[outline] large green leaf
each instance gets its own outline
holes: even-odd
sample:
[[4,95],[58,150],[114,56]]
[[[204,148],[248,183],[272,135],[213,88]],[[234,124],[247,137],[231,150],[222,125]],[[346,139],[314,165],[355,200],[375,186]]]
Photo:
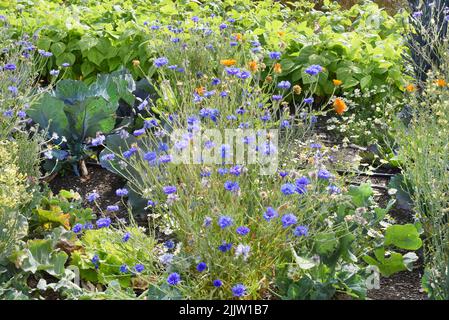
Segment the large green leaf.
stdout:
[[54,96],[65,104],[72,105],[77,101],[81,101],[85,99],[88,95],[89,90],[86,84],[81,81],[71,80],[72,79],[67,79],[59,82],[54,93]]
[[52,245],[52,240],[50,239],[45,240],[39,239],[32,240],[27,243],[27,248],[23,252],[23,257],[21,263],[21,268],[25,271],[34,273],[38,271],[45,271],[54,276],[62,276],[64,273],[64,266],[68,257],[66,253],[61,251],[54,251]]
[[71,131],[72,137],[80,143],[81,143],[88,137],[96,137],[97,132],[108,133],[114,128],[115,122],[115,114],[118,104],[114,105],[108,102],[101,97],[89,97],[89,98],[79,101],[73,105],[65,105],[64,110],[71,125]]
[[373,191],[370,184],[366,183],[364,183],[359,186],[350,186],[349,192],[348,193],[352,198],[353,203],[358,207],[365,207],[369,205],[369,200],[372,195],[373,195]]
[[413,224],[407,224],[403,225],[394,225],[390,226],[386,229],[385,236],[385,245],[394,245],[399,248],[407,250],[418,250],[422,245],[422,241],[416,228]]
[[49,94],[45,94],[42,98],[27,111],[27,113],[34,122],[38,123],[40,127],[44,129],[48,127],[49,132],[52,133],[56,132],[59,136],[68,136],[70,132],[68,126],[68,121],[64,112],[64,104],[62,100],[57,99]]

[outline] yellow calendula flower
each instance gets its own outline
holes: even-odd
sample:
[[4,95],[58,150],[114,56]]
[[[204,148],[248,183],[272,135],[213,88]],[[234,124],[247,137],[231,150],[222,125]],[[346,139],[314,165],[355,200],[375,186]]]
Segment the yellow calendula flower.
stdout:
[[234,59],[222,59],[224,60],[220,60],[220,64],[224,65],[225,66],[229,66],[227,67],[235,65],[238,62]]
[[258,65],[257,61],[253,60],[248,63],[248,68],[249,66],[250,71],[255,72],[259,71],[258,70]]
[[413,92],[416,91],[416,86],[412,84],[410,84],[406,86],[406,90],[409,92]]
[[334,78],[333,83],[335,86],[339,86],[343,84],[343,82],[341,80],[335,79]]
[[447,84],[445,80],[443,79],[438,79],[437,81],[436,79],[436,84],[440,87],[445,87]]
[[281,37],[283,37],[285,35],[285,31],[278,31],[277,34]]
[[238,34],[234,34],[235,39],[238,41],[242,41],[243,39],[243,35],[240,33],[236,33]]
[[282,67],[280,63],[276,63],[273,68],[274,72],[277,73],[282,73]]
[[333,104],[335,112],[340,115],[341,115],[346,111],[347,107],[345,102],[340,98],[336,98]]
[[205,87],[201,87],[203,86],[196,88],[195,91],[198,95],[202,96],[205,92],[206,91]]

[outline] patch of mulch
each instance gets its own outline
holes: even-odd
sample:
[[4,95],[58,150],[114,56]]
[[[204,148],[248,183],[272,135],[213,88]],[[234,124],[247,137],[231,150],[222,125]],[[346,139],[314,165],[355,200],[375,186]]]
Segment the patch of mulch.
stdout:
[[418,268],[410,272],[408,271],[401,272],[388,277],[382,277],[380,280],[380,288],[369,290],[368,295],[368,299],[379,300],[427,300],[427,295],[421,288],[421,279],[423,272],[422,268]]
[[121,209],[119,213],[126,213],[126,210],[121,202],[119,197],[116,196],[115,192],[118,188],[122,188],[126,183],[124,179],[101,167],[96,165],[88,165],[87,168],[89,173],[88,178],[82,178],[77,176],[70,172],[65,172],[56,176],[54,179],[49,182],[49,186],[53,193],[56,194],[63,189],[76,191],[82,196],[85,206],[93,209],[96,214],[100,213],[98,209],[94,204],[89,203],[85,196],[95,190],[100,196],[97,200],[98,205],[105,211],[108,205],[118,205]]

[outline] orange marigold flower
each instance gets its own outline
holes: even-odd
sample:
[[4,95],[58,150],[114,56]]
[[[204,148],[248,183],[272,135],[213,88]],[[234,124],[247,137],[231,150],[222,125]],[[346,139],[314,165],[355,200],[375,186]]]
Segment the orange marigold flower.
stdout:
[[135,67],[140,65],[140,61],[136,59],[134,60],[132,60],[133,67],[134,65]]
[[285,35],[285,31],[278,31],[277,34],[281,37]]
[[222,59],[224,60],[220,60],[220,64],[224,65],[225,66],[229,66],[227,67],[235,65],[238,62],[234,59]]
[[201,87],[196,88],[195,91],[198,95],[202,95],[204,94],[206,90],[205,87],[199,86]]
[[248,65],[249,69],[253,72],[257,72],[258,70],[258,66],[257,61],[253,60],[251,61],[250,61]]
[[444,79],[438,79],[436,82],[436,84],[440,87],[445,87],[447,83],[446,82]]
[[282,67],[280,63],[276,63],[274,66],[274,69],[273,69],[275,73],[282,73]]
[[336,98],[333,104],[334,109],[337,114],[341,115],[346,111],[347,107],[345,102],[340,98]]
[[334,78],[333,83],[335,86],[339,86],[343,84],[343,82],[341,80],[335,79]]
[[243,39],[243,35],[240,33],[238,33],[234,35],[235,39],[238,41],[242,41]]
[[265,81],[269,83],[270,82],[272,81],[272,77],[271,76],[267,76],[265,79]]
[[406,90],[409,92],[413,92],[417,90],[416,89],[415,85],[411,84],[410,84],[406,86]]

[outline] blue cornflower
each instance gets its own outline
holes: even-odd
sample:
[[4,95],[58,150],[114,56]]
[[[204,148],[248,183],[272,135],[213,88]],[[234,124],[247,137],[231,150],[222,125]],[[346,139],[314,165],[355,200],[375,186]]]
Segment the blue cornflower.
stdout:
[[94,146],[98,146],[104,143],[105,139],[106,139],[104,135],[99,135],[95,138],[91,140],[93,141],[90,143]]
[[220,84],[221,82],[222,81],[218,78],[213,78],[211,82],[211,84],[215,86]]
[[250,231],[251,230],[247,227],[245,226],[241,226],[236,229],[236,233],[240,235],[247,235]]
[[8,89],[15,97],[18,93],[18,88],[15,86],[8,86]]
[[139,273],[143,272],[145,268],[143,264],[137,264],[134,266],[134,270],[138,273]]
[[314,100],[314,98],[312,97],[308,97],[310,98],[306,98],[302,101],[304,101],[304,103],[309,104],[313,104]]
[[83,228],[86,230],[90,230],[94,229],[94,227],[92,223],[88,222],[84,224]]
[[319,65],[312,65],[305,69],[305,73],[310,74],[308,75],[314,76],[318,74],[323,71],[323,67]]
[[240,70],[240,68],[234,67],[226,67],[225,70],[228,75],[235,75],[239,74]]
[[82,231],[83,227],[83,225],[79,223],[77,223],[77,225],[76,223],[72,229],[73,232],[76,233],[80,233]]
[[137,152],[137,148],[135,147],[131,147],[130,149],[124,152],[123,153],[123,157],[127,159],[128,159],[134,154]]
[[269,221],[279,216],[276,210],[271,207],[267,207],[267,208],[264,214],[263,213],[263,218],[267,221]]
[[307,236],[308,234],[308,228],[305,226],[297,226],[294,230],[293,232],[295,236],[299,236],[297,237],[303,236]]
[[233,223],[233,219],[231,217],[227,216],[220,216],[218,220],[218,225],[219,225],[221,229],[223,229],[232,225]]
[[291,83],[288,81],[282,81],[278,83],[277,87],[281,89],[286,90],[290,88],[291,87]]
[[96,253],[92,258],[91,261],[94,265],[97,270],[99,266],[99,261],[100,261],[99,257]]
[[156,58],[154,61],[154,65],[159,68],[167,64],[168,64],[168,59],[165,57],[159,57],[161,58]]
[[222,285],[222,281],[218,279],[217,279],[213,281],[213,286],[218,288],[219,287],[223,286]]
[[117,196],[122,197],[127,196],[129,192],[128,191],[126,188],[121,188],[117,189],[115,193],[116,193]]
[[126,242],[131,238],[131,234],[128,232],[126,232],[122,238],[122,242]]
[[238,284],[232,287],[232,292],[234,297],[242,297],[246,295],[247,294],[246,292],[247,288],[242,284]]
[[149,162],[152,163],[157,159],[157,153],[153,151],[148,151],[150,152],[145,153],[143,158],[145,158],[143,159]]
[[122,273],[127,273],[128,271],[128,266],[125,264],[124,264],[120,266],[119,271]]
[[278,101],[282,100],[283,96],[281,95],[273,95],[272,98],[273,101]]
[[294,194],[296,190],[296,186],[294,184],[290,183],[286,183],[281,186],[281,192],[285,195],[290,195]]
[[330,185],[328,188],[329,193],[332,194],[339,194],[341,193],[341,189],[334,185]]
[[297,217],[293,214],[289,213],[282,215],[281,221],[284,228],[286,228],[297,223]]
[[98,228],[102,228],[109,227],[111,223],[111,219],[108,217],[104,218],[101,218],[96,221],[96,224]]
[[223,23],[222,22],[219,26],[219,29],[222,30],[226,29],[228,27],[227,24]]
[[162,163],[167,163],[172,161],[172,156],[170,155],[162,155],[159,157],[159,161]]
[[227,174],[229,171],[227,168],[218,168],[217,170],[218,174],[223,175]]
[[233,175],[238,176],[241,174],[243,167],[239,165],[237,165],[232,167],[231,167],[229,171],[229,173]]
[[173,249],[175,247],[175,243],[171,240],[167,240],[164,244],[164,246],[168,249]]
[[284,178],[289,174],[288,171],[280,171],[279,174],[280,177],[283,178]]
[[172,273],[168,276],[167,281],[167,283],[170,285],[174,286],[178,284],[181,280],[181,278],[179,274],[177,273]]
[[326,180],[330,179],[332,175],[331,174],[330,172],[325,169],[320,169],[317,174],[318,178]]
[[94,191],[90,193],[87,196],[87,198],[88,202],[92,203],[93,202],[97,199],[99,198],[99,194],[96,192]]
[[204,262],[200,262],[197,266],[196,268],[198,272],[202,272],[207,269],[207,264]]
[[65,68],[69,67],[71,65],[69,63],[65,62],[64,64],[63,62],[61,66]]
[[145,134],[145,128],[140,128],[142,129],[138,129],[133,131],[133,135],[136,137],[138,137]]
[[412,17],[416,19],[416,18],[420,18],[423,14],[423,12],[421,11],[415,11],[417,12],[413,12]]
[[48,73],[52,76],[58,76],[60,72],[59,70],[53,69]]
[[224,185],[225,189],[232,192],[238,192],[240,189],[238,182],[234,182],[229,180],[224,183]]
[[169,150],[169,148],[168,144],[161,142],[158,145],[158,149],[160,152],[164,152]]
[[164,193],[168,195],[169,194],[177,193],[176,192],[177,190],[176,186],[164,186],[163,189]]
[[196,23],[200,21],[198,20],[200,20],[198,16],[193,16],[191,19],[192,21]]
[[302,185],[306,185],[310,184],[310,180],[307,177],[303,176],[299,178],[298,178],[295,182],[297,186]]
[[290,122],[287,120],[283,120],[281,123],[281,128],[290,128],[291,126]]
[[7,110],[3,112],[3,116],[7,118],[11,118],[14,114],[14,111],[12,109],[8,109],[10,110]]
[[146,119],[148,120],[144,120],[144,128],[148,129],[150,128],[157,127],[159,124],[157,120],[155,119]]
[[221,245],[218,246],[218,248],[221,252],[225,252],[230,251],[232,247],[232,243],[226,243],[224,240]]
[[12,71],[16,70],[16,65],[12,63],[7,63],[6,65],[5,63],[4,70]]
[[251,73],[250,72],[246,70],[244,70],[240,71],[237,75],[237,77],[244,80],[249,78],[251,75]]
[[279,60],[281,56],[281,53],[279,52],[270,52],[269,54],[269,58],[273,60]]
[[204,219],[203,224],[203,226],[208,227],[212,224],[212,219],[211,217],[207,217],[207,215]]
[[119,209],[118,205],[110,205],[106,207],[107,211],[114,212],[118,211]]

